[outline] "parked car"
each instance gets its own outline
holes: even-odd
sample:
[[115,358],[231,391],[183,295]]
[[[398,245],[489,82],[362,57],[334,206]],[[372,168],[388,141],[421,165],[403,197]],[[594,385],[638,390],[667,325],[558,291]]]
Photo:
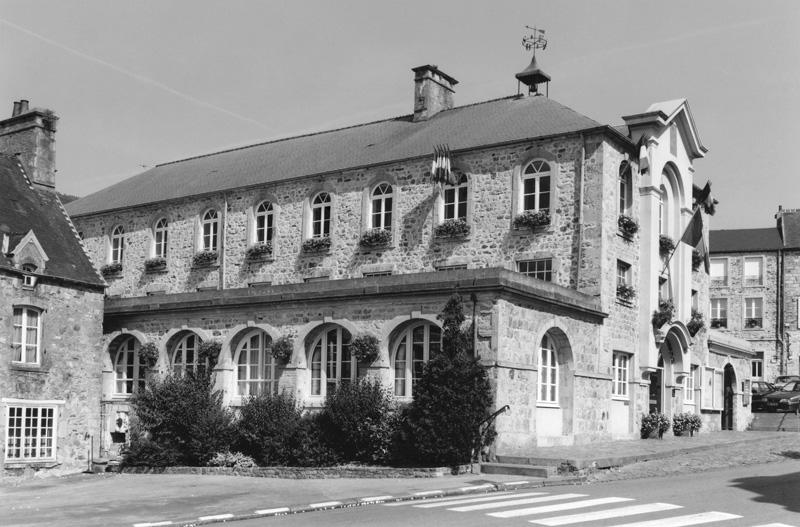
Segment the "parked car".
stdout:
[[800,380],[796,381],[791,381],[780,387],[775,391],[763,396],[763,400],[768,411],[797,412],[800,407]]
[[800,381],[800,376],[796,375],[783,375],[785,376],[780,376],[776,378],[774,382],[775,386],[780,386],[790,381]]
[[769,393],[775,391],[776,387],[771,383],[764,381],[753,381],[751,385],[751,397],[752,411],[757,412],[766,410],[766,404],[765,406],[764,396]]

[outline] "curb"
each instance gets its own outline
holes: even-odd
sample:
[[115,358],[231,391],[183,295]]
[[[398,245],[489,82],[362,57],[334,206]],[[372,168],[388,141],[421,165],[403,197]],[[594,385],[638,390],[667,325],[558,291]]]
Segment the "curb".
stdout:
[[532,481],[525,480],[508,482],[489,483],[452,489],[423,491],[399,496],[388,495],[347,498],[340,500],[276,507],[240,514],[226,513],[200,517],[193,520],[145,522],[133,524],[133,527],[191,527],[225,522],[269,517],[362,506],[374,504],[421,500],[445,497],[477,494],[531,488],[550,487],[585,484],[588,479],[584,476],[576,477],[554,478],[546,480]]

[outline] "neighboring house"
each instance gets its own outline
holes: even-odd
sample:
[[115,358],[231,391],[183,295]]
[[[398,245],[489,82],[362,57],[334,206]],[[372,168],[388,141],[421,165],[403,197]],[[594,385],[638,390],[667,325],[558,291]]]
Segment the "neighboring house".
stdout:
[[710,232],[711,253],[710,318],[712,327],[750,342],[756,353],[751,365],[751,375],[754,380],[774,381],[776,377],[783,375],[800,375],[800,362],[796,356],[800,345],[800,319],[798,315],[800,302],[800,209],[787,210],[779,207],[776,217],[776,228],[716,230]]
[[[511,405],[497,420],[496,454],[523,454],[529,447],[638,436],[640,415],[649,410],[702,412],[709,430],[721,427],[724,369],[735,392],[749,373],[749,359],[708,352],[704,330],[693,337],[686,328],[693,302],[707,303],[707,276],[691,269],[692,248],[680,242],[668,265],[659,254],[660,234],[679,240],[694,214],[694,159],[706,155],[685,99],[655,104],[642,113],[624,117],[625,127],[603,125],[535,92],[543,77],[532,67],[517,76],[532,92],[459,107],[452,104],[456,80],[432,65],[414,68],[414,112],[406,116],[203,155],[160,165],[66,206],[96,267],[102,267],[109,283],[104,325],[106,349],[103,368],[104,448],[113,453],[127,436],[114,432],[114,420],[124,421],[130,395],[145,384],[145,367],[138,354],[143,345],[154,344],[161,352],[157,367],[162,373],[196,368],[199,342],[213,340],[222,344],[215,379],[228,404],[237,405],[251,394],[289,390],[308,408],[318,408],[335,385],[366,375],[380,379],[400,401],[410,401],[423,364],[439,349],[441,333],[438,314],[453,291],[463,294],[468,315],[476,318],[477,353],[492,375],[496,406]],[[348,351],[351,337],[366,333],[379,337],[380,353],[374,364],[358,364]],[[655,331],[650,321],[661,297],[674,299],[675,317]],[[293,354],[287,365],[272,358],[271,345],[283,336],[292,338]],[[736,429],[744,429],[749,417],[739,398],[728,400]],[[620,230],[620,215],[639,232]]]
[[97,454],[99,444],[103,293],[105,285],[84,252],[80,241],[55,192],[54,140],[56,117],[48,110],[28,109],[27,101],[15,103],[13,117],[0,121],[0,417],[0,476],[27,475],[35,471],[58,473],[76,472],[88,468],[93,443]]

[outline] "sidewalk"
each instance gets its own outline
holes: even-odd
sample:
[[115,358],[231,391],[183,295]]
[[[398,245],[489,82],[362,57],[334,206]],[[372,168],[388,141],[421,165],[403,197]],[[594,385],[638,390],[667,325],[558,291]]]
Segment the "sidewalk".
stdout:
[[[36,526],[165,525],[199,524],[256,515],[265,516],[270,514],[357,505],[372,501],[388,501],[402,499],[420,499],[425,496],[494,491],[535,486],[579,483],[587,479],[567,478],[539,479],[514,476],[472,474],[434,478],[362,479],[281,479],[210,475],[82,474],[68,477],[28,481],[16,487],[0,486],[0,522],[4,525]],[[589,467],[603,459],[633,464],[618,470],[599,472],[590,476],[591,481],[623,478],[668,475],[684,469],[691,471],[714,469],[715,464],[777,461],[800,453],[800,436],[793,433],[758,432],[723,432],[683,438],[665,435],[663,440],[640,440],[543,449],[532,452],[531,457],[556,461],[566,460]],[[643,459],[662,459],[642,464]]]

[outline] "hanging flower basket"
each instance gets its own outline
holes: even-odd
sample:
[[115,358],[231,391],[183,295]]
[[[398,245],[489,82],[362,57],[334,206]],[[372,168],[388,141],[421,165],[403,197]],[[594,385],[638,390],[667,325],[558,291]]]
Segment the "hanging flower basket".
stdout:
[[434,228],[434,236],[438,238],[452,239],[463,238],[469,235],[470,231],[470,227],[464,218],[460,218],[456,219],[452,219],[446,220]]
[[659,440],[663,438],[663,434],[670,429],[671,425],[669,417],[665,414],[657,412],[656,413],[646,414],[642,415],[641,427],[640,431],[642,439],[645,439],[658,436]]
[[683,412],[675,415],[672,420],[672,428],[674,436],[682,436],[684,431],[689,431],[691,437],[692,435],[702,427],[702,421],[699,415],[687,412]]
[[328,251],[330,249],[331,243],[330,237],[320,237],[310,238],[304,241],[302,245],[302,251],[306,253],[319,253]]
[[379,339],[373,335],[367,334],[363,335],[358,335],[353,338],[350,346],[351,354],[356,358],[359,363],[367,364],[371,364],[377,359],[379,352]]
[[674,304],[670,301],[661,301],[657,310],[653,312],[652,319],[652,324],[654,329],[659,329],[665,324],[671,321],[674,313]]
[[621,300],[629,302],[635,297],[636,293],[635,289],[631,286],[626,284],[621,284],[617,286],[617,297]]
[[629,216],[625,215],[620,215],[618,218],[618,227],[620,232],[624,238],[629,240],[632,239],[639,229],[639,225],[634,219]]
[[201,364],[207,364],[209,369],[212,370],[216,366],[221,348],[221,343],[213,340],[201,342],[198,348],[198,362]]
[[549,225],[551,222],[550,214],[548,209],[544,209],[542,210],[534,211],[528,210],[516,216],[513,221],[513,225],[515,229],[522,229],[526,228],[532,230],[538,227]]
[[161,257],[154,257],[145,260],[144,264],[146,272],[156,272],[165,270],[167,266],[167,262],[165,258]]
[[155,343],[151,342],[147,342],[140,347],[138,353],[140,362],[145,364],[148,369],[152,369],[156,364],[158,359],[159,353],[158,347]]
[[705,324],[703,314],[696,309],[692,309],[691,318],[686,325],[689,332],[691,336],[695,336],[699,331],[705,327]]
[[192,263],[194,267],[206,267],[217,264],[218,259],[218,253],[215,251],[201,251],[196,253],[193,257]]
[[118,263],[113,263],[102,266],[100,270],[101,274],[105,277],[115,276],[121,273],[123,268],[122,263],[116,262]]
[[676,246],[674,241],[668,236],[664,235],[660,235],[659,240],[659,253],[662,258],[666,258],[670,256],[674,250]]
[[271,351],[272,355],[275,359],[284,363],[288,363],[291,359],[294,345],[292,339],[287,336],[282,336],[273,342]]
[[379,228],[375,228],[365,231],[362,235],[359,241],[359,245],[363,248],[368,248],[366,249],[385,247],[390,244],[392,237],[391,232],[388,230]]
[[268,258],[272,255],[272,250],[273,250],[271,241],[267,241],[267,242],[254,245],[249,247],[246,252],[246,259],[249,261],[253,261],[260,260]]

